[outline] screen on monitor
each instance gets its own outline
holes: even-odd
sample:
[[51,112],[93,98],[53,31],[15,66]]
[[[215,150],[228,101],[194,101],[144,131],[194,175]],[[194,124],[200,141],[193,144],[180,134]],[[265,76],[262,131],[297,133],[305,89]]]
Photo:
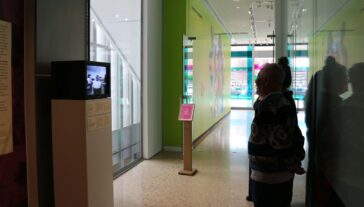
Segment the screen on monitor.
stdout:
[[93,99],[106,98],[110,97],[110,64],[106,63],[87,61],[53,61],[52,64],[52,81],[53,99],[67,99],[82,100]]
[[106,90],[107,85],[107,81],[106,77],[107,73],[107,70],[105,66],[89,65],[87,65],[87,96],[101,96],[106,94],[107,92],[107,88]]

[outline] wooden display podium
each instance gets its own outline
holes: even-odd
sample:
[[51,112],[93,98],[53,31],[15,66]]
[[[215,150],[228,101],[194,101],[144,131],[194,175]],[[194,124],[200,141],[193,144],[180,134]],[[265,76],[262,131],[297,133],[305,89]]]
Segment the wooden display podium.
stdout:
[[55,207],[69,207],[73,206],[82,207],[113,207],[113,188],[112,165],[111,105],[111,101],[108,97],[103,99],[85,100],[52,100],[52,129],[54,180],[55,202]]
[[194,104],[182,104],[180,109],[179,118],[180,121],[183,121],[183,169],[179,171],[179,174],[182,175],[192,176],[196,174],[197,173],[197,169],[192,168],[192,125],[194,109]]

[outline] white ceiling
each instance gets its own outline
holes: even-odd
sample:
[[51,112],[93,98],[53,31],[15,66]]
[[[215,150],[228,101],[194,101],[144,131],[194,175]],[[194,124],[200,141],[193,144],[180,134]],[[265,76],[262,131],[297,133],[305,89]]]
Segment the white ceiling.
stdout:
[[[289,0],[288,8],[289,12],[288,25],[289,32],[296,30],[297,37],[296,41],[302,43],[307,43],[310,37],[313,35],[314,31],[326,32],[328,31],[321,31],[322,29],[338,11],[342,9],[350,0],[319,0],[315,6],[316,14],[314,15],[314,0]],[[314,28],[314,22],[316,20],[317,28]],[[341,28],[344,30],[349,30],[352,28]]]
[[[232,43],[242,44],[253,43],[263,44],[272,42],[272,40],[266,36],[273,33],[274,27],[274,5],[272,10],[270,5],[274,4],[275,0],[203,0],[211,5],[219,19],[221,20],[228,32],[232,33]],[[313,23],[314,17],[317,21],[317,29],[320,30],[334,14],[344,6],[349,0],[318,0],[316,6],[317,16],[314,16],[313,10],[314,6],[313,0],[287,0],[288,4],[288,29],[291,34],[293,30],[297,31],[296,41],[301,43],[305,42],[307,43],[314,31]],[[254,36],[253,30],[250,28],[252,24],[251,16],[254,18],[254,20],[256,35]],[[253,10],[252,16],[248,12],[250,8]]]
[[[232,35],[232,44],[246,44],[253,43],[264,44],[273,42],[267,35],[273,34],[274,26],[274,4],[275,0],[203,0],[209,5],[225,27]],[[128,58],[132,65],[137,71],[140,67],[139,60],[134,58],[141,52],[135,49],[141,43],[135,41],[140,38],[141,10],[141,6],[140,1],[132,0],[91,0],[91,5],[116,41],[118,45],[123,51]],[[309,37],[313,32],[313,0],[287,0],[289,9],[288,20],[289,30],[297,29],[297,42],[307,42]],[[333,14],[350,0],[320,0],[317,4],[318,16],[316,17],[319,29],[324,25]],[[251,28],[253,16],[256,34],[255,36]],[[248,14],[250,9],[252,9],[252,15]]]
[[139,78],[140,76],[141,68],[140,64],[141,28],[141,0],[91,0],[91,7],[95,12],[102,24],[106,29],[115,42],[117,46],[121,51],[134,72]]
[[[229,32],[233,34],[232,43],[241,44],[257,43],[260,44],[270,43],[273,41],[266,36],[272,34],[274,29],[274,0],[204,0],[209,3],[221,20]],[[254,33],[251,28],[252,22],[254,22],[256,35],[254,37]],[[249,14],[249,9],[252,9],[252,15]],[[250,20],[253,16],[254,21]]]

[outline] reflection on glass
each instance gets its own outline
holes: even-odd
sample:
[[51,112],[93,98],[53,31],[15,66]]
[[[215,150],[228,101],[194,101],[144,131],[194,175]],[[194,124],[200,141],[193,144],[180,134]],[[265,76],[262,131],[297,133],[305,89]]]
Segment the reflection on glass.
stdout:
[[308,50],[308,44],[304,43],[298,43],[294,44],[289,44],[288,47],[288,54],[289,60],[292,70],[292,82],[291,89],[289,89],[293,92],[293,96],[296,103],[297,109],[304,109],[304,102],[305,94],[307,90],[308,81],[309,67],[310,61],[309,63]]
[[189,44],[184,46],[184,55],[183,82],[183,97],[184,95],[183,102],[186,103],[193,103],[193,49],[192,44],[189,40],[188,42]]
[[[141,57],[140,52],[140,46],[141,30],[140,26],[141,6],[140,1],[131,1],[118,4],[112,2],[96,0],[91,0],[90,37],[90,59],[94,61],[111,62],[111,87],[112,109],[112,135],[113,167],[114,175],[117,176],[135,162],[142,158],[141,131],[141,92],[140,61]],[[123,4],[130,6],[134,5],[133,15],[137,16],[130,24],[126,24],[117,20],[111,24],[108,18],[108,12],[102,8],[106,5],[111,5],[113,9],[120,10],[126,9]],[[139,44],[130,45],[135,42]],[[94,72],[89,74],[93,76]]]
[[[293,3],[297,1],[289,0],[289,13],[293,18],[289,19],[288,33],[293,35],[288,38],[289,47],[294,71],[308,70],[307,82],[303,76],[299,74],[296,90],[305,88],[304,82],[308,83],[307,91],[304,95],[307,130],[307,138],[309,145],[309,164],[307,176],[306,195],[306,202],[308,207],[323,206],[343,206],[358,207],[364,205],[364,178],[363,173],[364,167],[362,157],[364,150],[364,96],[364,55],[363,51],[364,45],[364,35],[362,23],[364,19],[364,0],[305,0],[298,4]],[[307,45],[307,54],[304,52]]]

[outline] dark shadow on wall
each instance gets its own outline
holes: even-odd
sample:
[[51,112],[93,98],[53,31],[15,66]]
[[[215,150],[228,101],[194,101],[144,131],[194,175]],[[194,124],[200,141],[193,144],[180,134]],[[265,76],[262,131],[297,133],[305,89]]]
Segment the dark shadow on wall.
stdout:
[[313,76],[310,82],[305,101],[307,132],[307,138],[309,146],[309,154],[308,152],[309,161],[307,175],[306,191],[307,199],[311,206],[325,206],[337,196],[317,160],[321,158],[325,150],[328,150],[322,144],[331,138],[324,133],[331,127],[330,122],[338,117],[335,112],[342,103],[342,99],[340,95],[348,90],[348,80],[345,66],[338,63],[334,57],[330,56],[326,59],[324,67]]
[[[364,203],[363,192],[364,194],[363,182],[364,184],[362,157],[364,146],[364,129],[363,125],[364,115],[364,62],[354,64],[348,69],[336,62],[335,58],[329,56],[323,69],[315,74],[311,81],[310,86],[306,98],[306,121],[308,129],[309,153],[309,165],[307,179],[307,204],[311,207],[341,207],[348,206],[353,207],[360,206]],[[342,98],[342,94],[348,90],[348,80],[350,80],[352,91],[350,96],[346,98]]]
[[322,151],[317,158],[317,164],[325,177],[336,194],[336,197],[330,198],[330,206],[345,206],[344,204],[337,205],[341,200],[348,206],[361,206],[364,202],[363,194],[364,190],[363,185],[364,181],[363,170],[363,162],[362,157],[364,146],[364,129],[363,125],[364,113],[364,62],[354,64],[348,71],[353,93],[338,106],[334,113],[337,117],[330,121],[330,125],[325,129],[321,140],[318,144],[318,148]]
[[290,206],[293,207],[306,207],[304,203],[294,203]]
[[12,23],[12,63],[11,67],[12,73],[12,99],[13,133],[13,151],[12,153],[0,156],[0,207],[27,207],[27,182],[26,161],[25,130],[24,107],[24,44],[23,40],[24,32],[24,4],[22,0],[13,0],[11,1],[0,1],[0,19]]
[[37,84],[36,89],[37,102],[38,102],[36,110],[37,110],[37,118],[36,122],[37,128],[37,136],[38,178],[39,202],[39,206],[54,206],[53,179],[53,162],[52,149],[51,112],[50,114],[51,108],[51,81],[50,77],[36,77]]
[[89,8],[89,0],[37,0],[36,5],[36,72],[36,124],[38,175],[38,183],[39,207],[50,207],[54,206],[53,174],[52,147],[51,112],[51,61],[88,60],[89,24],[88,20]]

